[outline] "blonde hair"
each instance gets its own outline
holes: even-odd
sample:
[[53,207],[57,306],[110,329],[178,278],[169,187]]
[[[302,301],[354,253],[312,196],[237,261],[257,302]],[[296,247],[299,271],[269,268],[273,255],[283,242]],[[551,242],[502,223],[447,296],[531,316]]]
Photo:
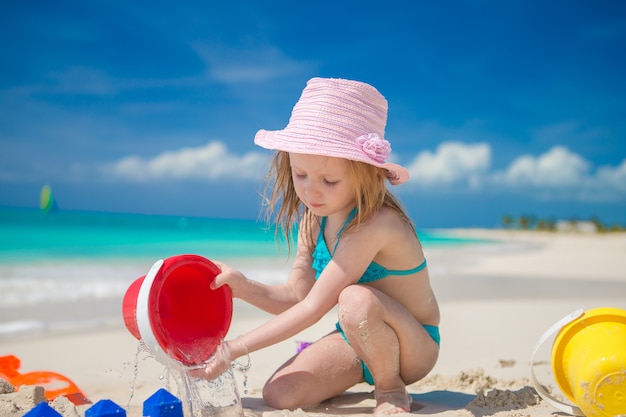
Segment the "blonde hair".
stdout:
[[[282,235],[288,243],[289,247],[292,241],[294,229],[298,224],[302,223],[303,229],[312,249],[315,243],[315,238],[310,231],[315,221],[319,224],[319,218],[313,215],[297,196],[292,178],[289,153],[277,150],[267,175],[264,197],[266,220],[275,224],[275,232],[277,236]],[[346,160],[349,165],[349,169],[356,185],[355,196],[357,208],[355,217],[347,224],[344,231],[348,231],[371,218],[381,207],[387,207],[397,212],[401,218],[414,228],[413,223],[406,213],[400,201],[387,189],[385,170],[381,168],[359,161]]]

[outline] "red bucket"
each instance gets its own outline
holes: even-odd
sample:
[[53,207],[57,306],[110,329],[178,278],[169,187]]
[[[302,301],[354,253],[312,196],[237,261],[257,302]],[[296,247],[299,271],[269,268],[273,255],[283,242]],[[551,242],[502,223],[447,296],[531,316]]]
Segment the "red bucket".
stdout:
[[226,335],[230,326],[232,317],[232,292],[228,286],[224,285],[216,289],[211,289],[211,284],[220,270],[215,264],[203,257],[195,255],[179,255],[155,262],[147,275],[136,280],[127,289],[122,305],[124,322],[130,333],[136,338],[143,341],[148,349],[158,359],[166,362],[168,357],[188,366],[202,364],[210,358]]

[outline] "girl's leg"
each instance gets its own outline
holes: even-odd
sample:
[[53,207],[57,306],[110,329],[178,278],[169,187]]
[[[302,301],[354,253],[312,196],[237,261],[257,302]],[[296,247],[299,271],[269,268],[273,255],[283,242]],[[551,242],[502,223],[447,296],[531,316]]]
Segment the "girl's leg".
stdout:
[[363,371],[361,363],[354,351],[345,341],[339,333],[333,332],[314,343],[290,359],[273,374],[265,385],[263,392],[263,398],[269,406],[280,409],[292,409],[316,405],[325,400],[341,394],[349,388],[363,380]]
[[438,356],[439,348],[422,326],[407,309],[385,294],[371,287],[362,285],[351,285],[342,291],[339,298],[339,314],[340,324],[351,346],[359,357],[363,360],[370,370],[374,379],[377,405],[374,414],[392,414],[410,411],[411,399],[404,386],[423,378],[432,369]]

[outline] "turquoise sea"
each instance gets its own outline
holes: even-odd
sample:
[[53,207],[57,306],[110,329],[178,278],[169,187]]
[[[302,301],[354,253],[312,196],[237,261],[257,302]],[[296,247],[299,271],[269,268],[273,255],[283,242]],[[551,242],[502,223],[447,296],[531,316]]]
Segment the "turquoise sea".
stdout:
[[[43,213],[39,209],[19,208],[0,208],[0,337],[36,330],[45,330],[58,327],[67,328],[96,325],[120,319],[119,304],[130,283],[147,272],[155,261],[179,254],[193,254],[229,262],[254,279],[271,284],[285,281],[289,268],[288,249],[276,242],[273,230],[261,221],[59,210],[53,213]],[[419,235],[424,248],[455,246],[472,243],[472,240],[455,238],[420,230]]]

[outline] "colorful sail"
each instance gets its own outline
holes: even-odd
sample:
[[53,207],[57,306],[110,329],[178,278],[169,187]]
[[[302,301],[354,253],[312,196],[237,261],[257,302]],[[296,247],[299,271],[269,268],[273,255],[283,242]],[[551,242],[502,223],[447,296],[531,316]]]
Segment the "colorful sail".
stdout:
[[42,189],[40,195],[40,209],[45,213],[53,212],[58,210],[58,206],[56,202],[52,193],[51,187],[49,185],[45,185]]

